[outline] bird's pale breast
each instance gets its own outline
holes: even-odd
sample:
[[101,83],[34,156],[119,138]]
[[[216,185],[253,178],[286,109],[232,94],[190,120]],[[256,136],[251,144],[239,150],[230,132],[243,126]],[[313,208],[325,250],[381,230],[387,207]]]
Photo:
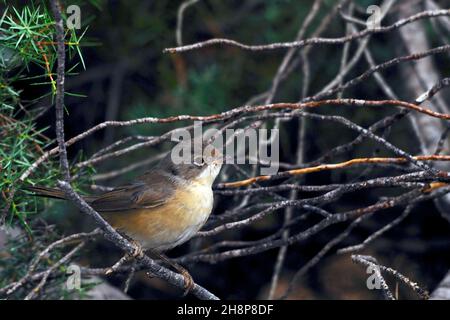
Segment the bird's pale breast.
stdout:
[[132,210],[121,212],[115,212],[111,214],[104,214],[105,218],[117,229],[139,242],[146,249],[151,249],[159,251],[165,251],[183,243],[190,239],[204,224],[208,218],[211,212],[213,204],[213,194],[210,185],[197,180],[189,184],[178,187],[172,197],[164,204],[155,208]]

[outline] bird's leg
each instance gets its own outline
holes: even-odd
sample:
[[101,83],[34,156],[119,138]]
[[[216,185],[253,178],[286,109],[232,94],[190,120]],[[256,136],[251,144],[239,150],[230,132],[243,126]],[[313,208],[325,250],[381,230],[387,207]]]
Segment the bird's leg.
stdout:
[[185,290],[183,295],[185,296],[186,295],[192,290],[194,286],[194,282],[192,277],[190,274],[184,267],[177,263],[173,261],[163,254],[158,252],[151,251],[151,254],[175,269],[177,271],[183,276],[185,284],[184,287]]
[[121,235],[129,241],[130,241],[133,247],[133,252],[127,254],[129,258],[139,259],[143,257],[145,253],[144,254],[144,250],[141,244],[137,241],[123,233],[119,232]]

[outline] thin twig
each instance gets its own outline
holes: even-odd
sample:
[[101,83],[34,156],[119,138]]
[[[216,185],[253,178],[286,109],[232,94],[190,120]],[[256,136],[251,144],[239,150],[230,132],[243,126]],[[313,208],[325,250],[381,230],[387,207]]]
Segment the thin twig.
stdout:
[[424,11],[404,19],[400,20],[389,26],[366,29],[360,32],[338,38],[311,38],[303,40],[291,42],[272,43],[265,45],[247,45],[231,39],[213,39],[184,46],[164,49],[163,52],[167,53],[179,53],[203,48],[215,45],[225,45],[234,46],[244,50],[254,51],[272,50],[290,48],[299,48],[310,45],[325,44],[330,44],[335,45],[362,38],[369,35],[379,33],[386,33],[418,20],[423,19],[450,15],[450,10],[438,10],[434,11]]

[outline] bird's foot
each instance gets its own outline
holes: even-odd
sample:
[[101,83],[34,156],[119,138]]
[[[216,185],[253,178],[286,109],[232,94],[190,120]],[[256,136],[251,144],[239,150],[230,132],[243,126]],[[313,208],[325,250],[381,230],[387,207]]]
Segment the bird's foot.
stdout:
[[186,296],[194,287],[195,283],[191,275],[190,274],[184,267],[168,258],[168,257],[161,253],[153,251],[150,251],[150,254],[155,257],[161,259],[162,261],[163,262],[172,267],[182,275],[184,279],[184,292],[183,296]]
[[182,268],[183,269],[179,270],[184,279],[185,284],[184,285],[184,291],[183,296],[186,296],[194,287],[194,281],[192,277],[188,271],[186,269]]
[[133,247],[133,251],[130,255],[130,257],[136,259],[142,259],[140,258],[144,257],[144,250],[141,244],[138,242],[134,240],[131,240],[131,242],[134,248]]

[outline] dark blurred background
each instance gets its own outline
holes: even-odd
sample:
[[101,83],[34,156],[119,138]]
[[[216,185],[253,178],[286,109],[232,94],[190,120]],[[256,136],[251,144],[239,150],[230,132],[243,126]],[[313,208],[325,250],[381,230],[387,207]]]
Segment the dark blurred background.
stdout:
[[[163,54],[163,48],[176,46],[175,37],[177,10],[182,1],[98,1],[80,3],[83,29],[88,26],[82,49],[86,70],[76,66],[76,73],[67,79],[66,90],[86,97],[67,96],[66,137],[70,138],[105,120],[125,120],[148,116],[161,117],[183,114],[202,115],[214,114],[243,104],[268,89],[285,52],[281,50],[254,53],[227,46],[217,46],[180,54]],[[221,1],[203,0],[188,8],[184,14],[183,43],[188,44],[212,38],[228,38],[251,44],[292,41],[314,1],[272,0]],[[450,225],[437,211],[432,201],[416,207],[408,218],[372,244],[364,253],[377,257],[381,263],[395,268],[429,289],[433,289],[450,267]],[[199,263],[187,265],[194,279],[219,296],[229,299],[250,299],[266,297],[277,253],[275,249],[263,253],[213,264]],[[352,263],[348,255],[329,254],[300,281],[290,298],[297,299],[382,299],[381,292],[367,290],[365,269]],[[110,143],[131,135],[158,135],[180,124],[150,124],[102,130],[68,149],[70,158],[88,157]],[[353,131],[329,123],[306,121],[305,161],[311,161],[332,147],[357,137]],[[285,290],[294,273],[310,259],[334,236],[344,229],[338,224],[300,244],[290,246],[280,281],[279,295]],[[322,88],[339,70],[342,47],[320,45],[312,47],[309,54],[311,71],[310,95]],[[173,257],[187,253],[194,247],[213,243],[222,239],[237,240],[255,240],[271,234],[282,224],[282,214],[273,214],[268,218],[238,231],[228,232],[199,244],[194,240],[169,253]],[[50,223],[56,223],[65,234],[91,228],[92,224],[77,212],[56,201],[48,201],[49,207],[44,215]],[[156,279],[150,279],[142,272],[132,282],[129,295],[135,299],[180,297],[175,290]],[[397,32],[373,35],[369,45],[377,64],[405,53]],[[94,165],[96,175],[150,158],[169,148],[169,143],[143,149]],[[380,212],[354,230],[341,246],[356,244],[400,214],[401,207]],[[316,112],[327,114],[340,114],[363,126],[367,126],[394,111],[387,109],[362,110],[327,107]],[[376,191],[351,193],[326,208],[332,212],[344,211],[376,202],[381,193]],[[274,101],[294,102],[300,99],[302,76],[300,63],[278,91]],[[363,171],[359,168],[306,175],[304,184],[326,184],[353,180]],[[298,125],[293,122],[282,126],[280,138],[281,161],[294,163]],[[413,154],[418,153],[417,143],[413,142],[408,121],[402,120],[390,133],[389,140]],[[121,255],[106,243],[92,245],[89,256],[82,259],[92,265],[105,266]],[[380,99],[385,96],[373,80],[345,91],[344,97]],[[400,65],[384,72],[384,76],[395,89],[401,100],[411,101],[414,97],[404,88]],[[337,17],[321,36],[338,38],[346,33],[345,23]],[[143,166],[115,178],[99,181],[101,185],[114,186],[145,171],[149,166]],[[335,162],[363,155],[369,155],[376,150],[376,144],[366,143],[350,154],[331,160]],[[44,133],[53,138],[54,113],[49,109],[38,121],[40,127],[51,127]],[[336,1],[324,1],[321,11],[308,30],[308,37]],[[215,215],[228,208],[229,197],[216,196]],[[349,79],[367,70],[368,64],[363,60],[347,75]],[[432,46],[442,45],[442,38],[435,35],[431,24],[426,23]],[[447,54],[435,58],[440,70],[449,70],[450,64]],[[24,99],[39,96],[39,87],[30,88],[24,83]],[[390,24],[403,14],[398,7],[383,23]],[[416,297],[400,284],[399,296],[404,299]],[[51,106],[50,98],[44,98],[36,106],[44,109]],[[125,277],[117,276],[107,280],[120,287]],[[362,9],[379,1],[355,1]],[[436,1],[443,7],[448,6],[449,1]],[[358,45],[356,41],[350,47],[351,51]]]

